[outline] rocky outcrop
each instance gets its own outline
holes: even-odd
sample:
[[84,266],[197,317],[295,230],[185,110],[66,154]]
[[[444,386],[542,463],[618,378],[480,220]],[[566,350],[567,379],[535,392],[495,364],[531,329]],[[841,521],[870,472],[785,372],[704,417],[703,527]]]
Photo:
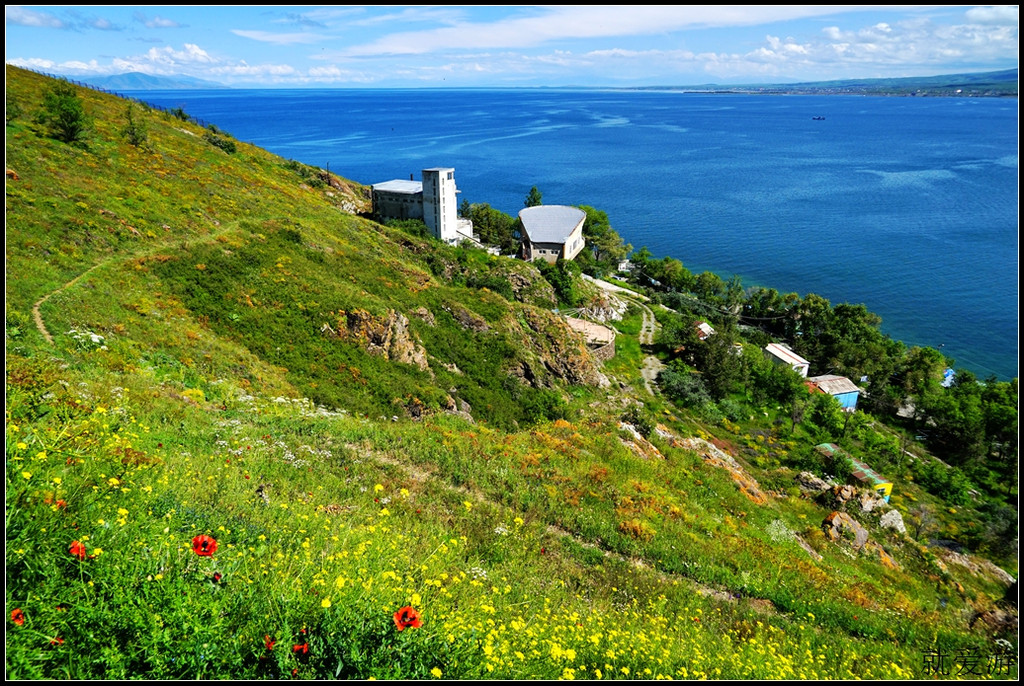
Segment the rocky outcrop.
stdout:
[[746,472],[732,456],[706,440],[694,436],[677,442],[680,446],[698,453],[706,463],[728,470],[731,477],[744,495],[757,504],[764,504],[768,502],[768,498],[760,488],[758,482]]
[[664,459],[664,455],[639,432],[634,425],[626,422],[620,422],[618,428],[628,433],[631,438],[623,442],[632,452],[642,459],[648,460],[653,458],[660,459]]
[[529,265],[530,269],[522,271],[513,271],[507,274],[507,279],[511,286],[514,296],[517,301],[545,308],[552,308],[557,306],[557,299],[553,288],[534,266]]
[[420,306],[410,312],[411,315],[422,321],[432,327],[436,325],[436,321],[432,312],[425,307]]
[[814,494],[820,493],[828,490],[831,488],[830,484],[811,473],[804,471],[799,474],[796,478],[798,486],[802,491]]
[[982,631],[993,635],[1016,634],[1018,630],[1018,615],[998,609],[977,612],[969,622],[969,628]]
[[429,371],[426,349],[411,336],[408,319],[401,314],[389,309],[384,315],[375,316],[362,309],[350,311],[339,311],[336,328],[325,327],[320,330],[354,342],[364,347],[369,353],[381,356],[391,361],[413,365],[424,371]]
[[852,486],[845,484],[841,485],[832,486],[831,493],[835,503],[841,506],[844,505],[855,498],[857,493],[856,489]]
[[580,310],[580,316],[594,321],[605,322],[621,320],[628,306],[627,302],[608,292],[601,291]]
[[833,511],[822,521],[822,528],[827,538],[835,543],[844,540],[851,541],[853,548],[858,550],[864,547],[868,540],[868,531],[849,515],[845,512]]
[[901,534],[905,534],[906,530],[901,513],[897,510],[893,509],[884,513],[879,520],[879,525],[883,528],[891,529]]
[[887,504],[884,499],[878,496],[874,492],[867,490],[862,490],[858,498],[861,507],[861,511],[866,513],[876,509],[885,508]]
[[472,416],[471,411],[471,406],[465,400],[459,399],[457,400],[450,395],[445,397],[444,406],[444,412],[461,417],[470,423],[475,424],[475,420]]
[[600,386],[608,383],[582,337],[570,329],[563,319],[549,312],[532,308],[523,308],[522,315],[527,328],[521,331],[526,346],[524,359],[516,360],[508,369],[509,374],[537,387],[546,385],[543,371],[572,385]]
[[463,329],[475,332],[481,332],[489,330],[490,327],[485,319],[463,307],[459,305],[449,305],[444,307]]

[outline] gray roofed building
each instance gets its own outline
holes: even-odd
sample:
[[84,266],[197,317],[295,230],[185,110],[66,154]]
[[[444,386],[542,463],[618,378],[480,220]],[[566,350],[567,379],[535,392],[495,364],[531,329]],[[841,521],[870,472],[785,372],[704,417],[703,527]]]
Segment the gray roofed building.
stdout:
[[583,249],[585,242],[582,235],[582,228],[586,218],[586,213],[575,207],[560,205],[541,205],[525,208],[518,213],[523,227],[522,238],[522,255],[525,260],[543,259],[554,264],[560,257],[567,260],[574,258]]

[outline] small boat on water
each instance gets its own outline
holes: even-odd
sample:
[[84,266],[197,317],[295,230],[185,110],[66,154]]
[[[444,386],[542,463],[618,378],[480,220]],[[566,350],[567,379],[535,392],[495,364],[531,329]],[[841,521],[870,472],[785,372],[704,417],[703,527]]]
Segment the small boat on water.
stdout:
[[811,120],[818,121],[824,121],[826,117],[822,116],[815,116],[811,118],[813,119]]

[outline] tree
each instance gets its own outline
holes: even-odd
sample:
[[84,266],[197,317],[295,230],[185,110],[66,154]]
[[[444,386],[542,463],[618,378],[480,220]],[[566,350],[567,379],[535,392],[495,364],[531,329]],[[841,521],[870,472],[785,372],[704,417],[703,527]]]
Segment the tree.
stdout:
[[145,123],[136,117],[135,112],[135,103],[129,102],[126,108],[125,115],[126,123],[124,127],[121,131],[122,136],[133,146],[140,147],[146,143],[148,134]]
[[42,123],[47,125],[52,136],[66,143],[73,143],[83,141],[90,127],[90,122],[75,88],[69,82],[59,81],[43,95],[43,109],[38,119]]
[[542,194],[534,184],[530,190],[524,202],[524,207],[533,207],[542,205]]
[[462,211],[464,217],[468,218],[473,222],[474,232],[480,236],[480,240],[485,244],[499,246],[502,253],[507,254],[514,253],[518,245],[518,231],[519,223],[518,219],[493,208],[488,203],[474,203],[467,207],[463,203]]
[[732,391],[733,387],[743,379],[743,365],[730,336],[723,332],[717,332],[695,347],[695,366],[701,371],[705,387],[712,398],[719,401],[723,399]]
[[706,302],[717,303],[724,294],[726,286],[724,281],[715,273],[708,271],[698,274],[691,289],[697,296]]
[[695,409],[712,403],[712,400],[700,376],[691,372],[678,360],[674,360],[664,369],[659,373],[658,382],[664,394],[674,402],[682,407]]
[[587,206],[582,205],[577,207],[586,213],[583,229],[583,233],[587,246],[593,253],[594,258],[600,267],[612,271],[617,270],[619,264],[632,250],[632,245],[624,244],[621,238],[611,226],[606,212]]
[[690,290],[694,281],[692,273],[686,268],[680,260],[670,257],[665,257],[660,261],[659,268],[654,271],[658,272],[657,277],[665,287],[677,290]]
[[580,273],[580,267],[573,261],[560,258],[553,264],[538,260],[538,269],[547,281],[551,284],[560,303],[572,308],[580,306],[581,296],[576,289],[576,279]]
[[846,417],[837,399],[830,395],[822,393],[816,393],[811,396],[806,415],[806,419],[813,424],[819,430],[815,432],[816,440],[837,441],[843,434]]
[[896,376],[896,384],[904,400],[908,400],[913,404],[915,424],[919,427],[925,416],[925,407],[943,391],[941,384],[946,363],[945,359],[936,349],[915,347],[909,350]]

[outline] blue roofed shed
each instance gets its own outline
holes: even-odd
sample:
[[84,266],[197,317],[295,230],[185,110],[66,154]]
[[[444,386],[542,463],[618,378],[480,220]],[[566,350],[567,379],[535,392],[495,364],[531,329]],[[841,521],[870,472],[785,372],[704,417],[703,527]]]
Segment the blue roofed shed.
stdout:
[[855,411],[861,389],[846,377],[834,375],[823,375],[814,377],[807,377],[805,383],[812,392],[821,392],[831,395],[837,399],[844,410],[850,412]]

